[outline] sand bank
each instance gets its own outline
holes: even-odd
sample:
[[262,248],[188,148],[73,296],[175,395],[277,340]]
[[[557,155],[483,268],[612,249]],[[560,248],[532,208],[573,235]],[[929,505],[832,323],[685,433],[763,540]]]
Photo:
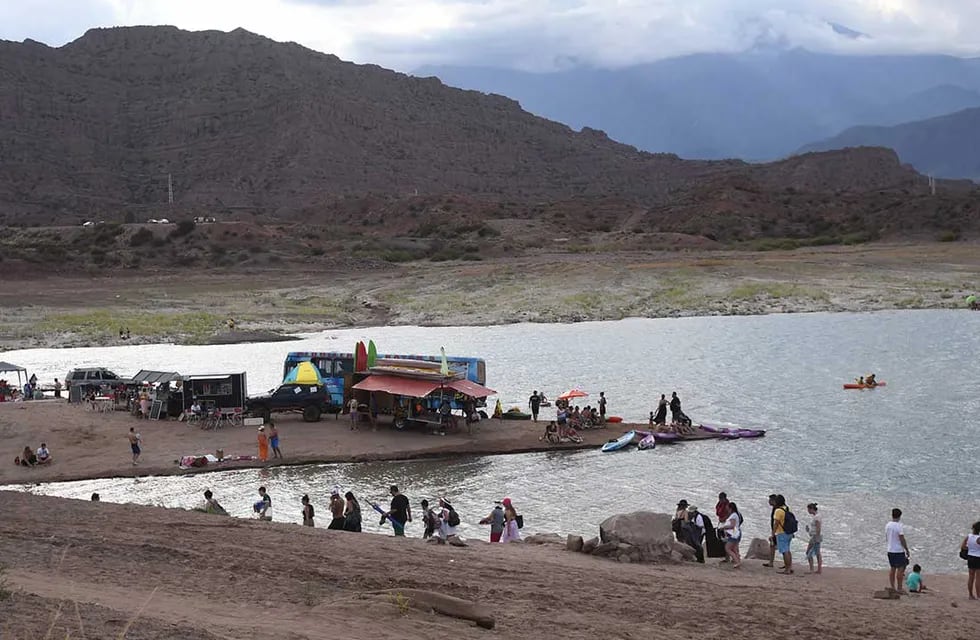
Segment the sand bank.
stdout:
[[[82,405],[48,400],[0,404],[0,484],[44,482],[123,476],[166,475],[233,468],[332,462],[350,462],[514,453],[562,449],[593,448],[623,432],[622,425],[611,425],[609,429],[583,430],[584,444],[551,446],[539,440],[544,428],[544,422],[484,420],[470,434],[464,429],[440,437],[415,430],[397,431],[383,424],[376,433],[365,423],[356,431],[351,431],[348,417],[325,417],[319,422],[306,424],[298,414],[274,414],[284,456],[281,461],[231,463],[184,471],[175,464],[182,456],[212,454],[221,448],[227,457],[257,454],[256,429],[231,426],[212,431],[175,421],[140,420],[124,412],[103,413],[90,411]],[[45,441],[55,460],[50,464],[27,469],[11,464],[26,445],[35,449]],[[133,467],[127,435],[130,427],[135,427],[142,435],[144,445],[140,464]]]
[[[632,565],[566,552],[560,545],[490,545],[474,541],[466,548],[430,545],[419,540],[332,531],[143,506],[94,503],[3,492],[4,516],[0,521],[0,554],[7,566],[3,578],[13,597],[0,601],[0,636],[14,640],[37,638],[120,638],[144,638],[293,640],[341,637],[359,639],[504,638],[716,638],[737,639],[921,638],[947,640],[973,637],[980,603],[967,601],[964,576],[930,576],[928,584],[936,593],[892,601],[874,600],[871,593],[886,583],[885,571],[829,569],[821,576],[781,576],[750,560],[739,573],[714,565]],[[400,606],[398,596],[376,593],[388,590],[423,589],[476,601],[493,616],[496,627],[489,631],[462,620]]]

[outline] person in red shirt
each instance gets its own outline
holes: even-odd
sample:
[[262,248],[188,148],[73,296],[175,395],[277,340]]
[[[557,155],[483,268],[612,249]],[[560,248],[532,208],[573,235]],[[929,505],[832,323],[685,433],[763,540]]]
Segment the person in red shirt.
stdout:
[[728,516],[728,509],[729,501],[725,492],[721,492],[718,496],[718,501],[715,509],[718,522],[723,522]]

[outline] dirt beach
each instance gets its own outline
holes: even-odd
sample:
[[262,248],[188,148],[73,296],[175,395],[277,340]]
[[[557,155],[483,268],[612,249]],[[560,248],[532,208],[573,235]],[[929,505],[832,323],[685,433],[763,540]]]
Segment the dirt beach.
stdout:
[[[120,476],[177,474],[251,466],[269,466],[277,463],[243,462],[215,465],[187,471],[180,470],[176,463],[182,456],[212,454],[221,448],[227,457],[257,454],[256,428],[235,427],[207,430],[178,421],[140,420],[122,411],[108,413],[94,412],[81,405],[52,400],[0,404],[0,484],[44,482]],[[554,447],[539,440],[546,423],[490,419],[477,424],[471,434],[464,429],[439,437],[415,430],[398,431],[382,424],[376,433],[364,422],[357,431],[351,431],[348,417],[325,417],[319,422],[306,424],[298,414],[275,414],[273,419],[280,431],[283,464],[400,460],[427,457],[500,454],[577,447],[568,443]],[[26,446],[36,449],[44,441],[52,453],[53,463],[28,469],[11,464]],[[583,431],[584,447],[596,447],[623,431],[618,427]],[[143,453],[139,464],[133,467],[127,435],[130,427],[135,427],[143,437]]]
[[[739,573],[716,565],[645,565],[625,564],[569,552],[560,545],[491,545],[471,540],[466,548],[426,544],[420,540],[332,531],[152,507],[78,501],[3,492],[4,516],[0,521],[0,555],[7,567],[0,576],[7,599],[0,600],[0,636],[14,640],[41,638],[222,639],[291,640],[344,637],[352,639],[457,638],[705,638],[748,639],[791,637],[803,640],[909,637],[949,640],[975,637],[978,603],[966,600],[965,576],[928,576],[932,594],[877,601],[871,595],[887,581],[883,571],[828,569],[823,576],[782,576],[749,560]],[[407,607],[399,594],[406,589],[421,589],[474,601],[494,619],[494,630],[482,629],[465,620]]]
[[[600,251],[537,254],[472,262],[414,262],[373,269],[304,272],[300,269],[248,268],[240,272],[221,269],[182,273],[145,271],[87,277],[36,276],[28,293],[17,278],[0,279],[0,347],[11,348],[125,344],[171,341],[203,343],[344,327],[391,325],[487,325],[517,322],[560,322],[691,315],[728,315],[820,311],[862,311],[917,308],[964,308],[964,297],[980,288],[980,247],[972,242],[909,244],[884,243],[761,252],[695,249],[682,251]],[[118,340],[120,326],[131,329],[131,340]],[[234,319],[237,333],[226,334],[228,319]]]

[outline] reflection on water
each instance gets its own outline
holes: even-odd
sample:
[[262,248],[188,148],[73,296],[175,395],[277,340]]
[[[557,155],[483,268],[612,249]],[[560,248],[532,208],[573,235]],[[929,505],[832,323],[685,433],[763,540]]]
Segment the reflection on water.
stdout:
[[[276,521],[300,522],[300,495],[311,494],[322,525],[327,523],[327,497],[334,484],[385,503],[388,484],[399,484],[417,509],[420,498],[448,497],[459,507],[465,536],[486,535],[476,521],[506,495],[525,513],[528,530],[593,533],[604,516],[647,507],[668,513],[682,496],[712,514],[717,491],[727,491],[746,515],[746,535],[764,537],[769,517],[766,496],[782,492],[804,524],[806,502],[819,502],[825,525],[825,556],[829,564],[883,567],[883,528],[894,505],[903,508],[913,559],[933,571],[961,570],[955,549],[970,523],[980,518],[975,469],[980,449],[977,435],[980,314],[944,311],[644,320],[603,323],[433,329],[405,327],[330,332],[290,344],[199,347],[152,346],[101,349],[33,350],[3,356],[37,371],[40,378],[62,376],[71,366],[104,365],[124,373],[146,368],[196,373],[247,369],[252,391],[272,387],[281,370],[280,361],[289,350],[346,350],[355,340],[371,338],[391,352],[436,352],[444,344],[451,353],[484,356],[488,363],[488,384],[499,390],[505,404],[525,405],[531,389],[542,389],[552,396],[572,385],[607,393],[611,413],[644,420],[659,394],[677,390],[693,419],[768,428],[767,438],[740,442],[703,442],[610,454],[591,451],[397,463],[373,463],[232,471],[194,476],[78,482],[38,487],[35,491],[82,498],[97,490],[104,500],[197,507],[207,486],[234,515],[247,517],[257,486],[265,483],[273,497]],[[889,387],[867,392],[841,390],[841,383],[873,370]],[[374,518],[364,517],[367,530],[385,531]]]

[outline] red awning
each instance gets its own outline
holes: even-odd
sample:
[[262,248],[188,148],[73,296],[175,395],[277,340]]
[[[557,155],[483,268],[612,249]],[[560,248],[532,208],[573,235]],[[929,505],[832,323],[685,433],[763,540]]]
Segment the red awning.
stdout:
[[396,395],[401,395],[415,397],[424,397],[433,391],[440,388],[440,383],[436,381],[397,376],[374,374],[351,387],[356,390],[367,391],[378,391]]
[[483,386],[471,381],[463,379],[454,380],[446,384],[446,387],[450,388],[463,394],[475,398],[484,398],[491,395],[495,395],[496,391]]

